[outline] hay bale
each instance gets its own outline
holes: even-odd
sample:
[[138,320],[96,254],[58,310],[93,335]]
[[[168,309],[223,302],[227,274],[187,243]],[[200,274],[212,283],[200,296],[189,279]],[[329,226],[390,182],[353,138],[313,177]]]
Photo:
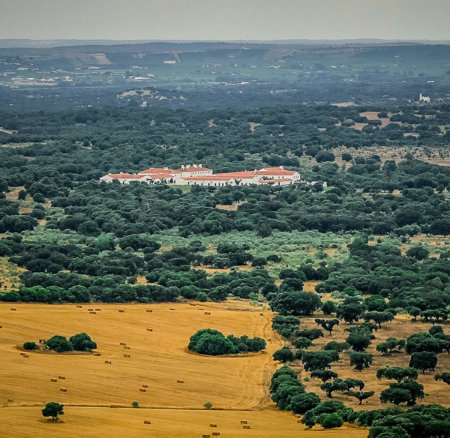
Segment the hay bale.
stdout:
[[57,379],[55,378],[51,378],[50,381],[53,382],[57,382]]
[[90,314],[96,314],[96,312],[95,311],[91,311],[91,312],[88,313]]
[[202,438],[210,438],[210,435],[208,434],[204,434],[203,433]]
[[0,325],[0,328],[2,328],[2,325]]
[[211,423],[210,426],[210,427],[215,428],[217,427],[217,424],[215,424]]
[[76,308],[81,308],[84,306],[80,305],[76,305]]
[[126,358],[130,358],[132,356],[128,354],[126,354],[122,355]]
[[183,384],[185,382],[182,380],[177,380],[177,383],[179,383]]
[[151,332],[154,330],[151,328],[147,328],[147,331]]
[[129,346],[124,346],[124,349],[130,350],[131,347]]
[[146,384],[142,384],[142,388],[148,388],[148,385]]
[[152,313],[152,309],[146,309],[146,312],[151,313]]
[[260,313],[260,316],[264,316],[264,314],[262,313]]
[[170,308],[171,311],[174,311],[176,309],[174,308]]
[[213,431],[212,436],[220,436],[220,432],[214,432]]
[[18,309],[14,308],[9,309],[12,311],[16,311]]
[[106,359],[104,363],[107,364],[111,364],[112,362],[107,360]]
[[95,311],[100,311],[103,309],[99,308],[96,308]]
[[204,312],[205,315],[211,315],[211,312]]
[[65,388],[60,388],[60,391],[63,392],[67,392],[67,389]]
[[8,399],[7,402],[10,403],[14,402],[14,400],[12,399]]
[[146,389],[142,388],[140,388],[140,392],[146,392]]
[[122,346],[125,346],[127,344],[123,342],[120,342],[121,347]]
[[65,378],[65,376],[58,376],[58,379],[64,380]]
[[144,420],[144,424],[151,424],[151,421],[147,420]]
[[243,425],[243,429],[251,429],[250,425]]
[[92,354],[95,356],[101,356],[101,353],[96,352]]
[[247,424],[248,423],[247,420],[242,420],[241,419],[240,424]]
[[119,309],[118,312],[123,313],[126,311],[123,309]]
[[90,312],[95,310],[93,308],[89,308],[88,311]]

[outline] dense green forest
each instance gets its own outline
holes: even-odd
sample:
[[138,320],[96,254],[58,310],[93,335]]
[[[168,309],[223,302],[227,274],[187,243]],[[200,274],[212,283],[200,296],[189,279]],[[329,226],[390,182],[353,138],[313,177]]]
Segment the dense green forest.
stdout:
[[[309,232],[330,233],[335,236],[359,233],[380,235],[405,241],[420,233],[435,235],[450,234],[448,190],[450,182],[450,168],[414,159],[419,148],[424,156],[436,152],[446,158],[450,109],[445,105],[429,107],[400,107],[388,113],[377,107],[379,117],[391,120],[383,128],[360,114],[373,108],[299,107],[266,108],[261,110],[191,111],[103,109],[49,113],[2,113],[1,123],[10,133],[0,133],[1,180],[0,254],[15,266],[25,269],[16,288],[1,299],[56,302],[65,301],[172,301],[179,297],[220,300],[231,294],[244,298],[261,294],[271,299],[279,292],[301,289],[302,280],[325,280],[318,291],[334,291],[350,287],[391,298],[396,307],[414,307],[424,311],[448,303],[448,274],[444,257],[418,264],[419,255],[402,256],[394,245],[350,249],[349,260],[343,265],[347,252],[338,260],[323,253],[314,258],[302,257],[291,267],[293,259],[277,252],[276,244],[264,251],[264,240],[276,239],[278,235]],[[303,183],[290,186],[186,187],[139,184],[126,185],[99,183],[98,178],[108,172],[128,171],[133,172],[152,166],[175,166],[199,160],[216,171],[243,170],[265,165],[300,169]],[[298,278],[285,278],[279,289],[274,283],[285,267],[299,269]],[[380,157],[375,144],[397,150],[397,161]],[[357,156],[335,152],[341,146],[352,146],[355,151],[366,151],[370,145],[373,153]],[[434,286],[418,304],[416,297],[432,275]],[[231,268],[231,272],[208,276],[201,267]],[[397,268],[403,274],[396,283],[390,278]],[[372,275],[367,273],[367,264],[378,264]],[[236,237],[224,245],[219,238],[232,235]],[[367,124],[361,131],[354,128],[355,123]],[[136,284],[138,276],[146,278],[146,284]],[[339,248],[337,238],[326,244]],[[252,266],[251,271],[238,271],[241,266]],[[417,133],[415,137],[404,137],[405,132]],[[256,239],[262,239],[257,251]]]
[[[412,406],[426,395],[417,374],[436,370],[439,354],[449,353],[450,341],[441,324],[447,323],[450,306],[450,269],[447,237],[450,233],[450,167],[444,165],[449,156],[450,112],[449,105],[389,107],[280,106],[251,110],[188,110],[109,108],[52,112],[0,113],[0,265],[2,277],[0,300],[8,302],[129,302],[222,301],[232,296],[278,312],[271,325],[289,345],[275,352],[273,359],[284,363],[301,362],[329,399],[339,391],[362,402],[374,395],[360,379],[341,378],[329,368],[346,352],[355,373],[370,367],[373,357],[366,350],[376,339],[376,331],[400,314],[409,314],[415,323],[433,323],[432,329],[419,331],[405,339],[390,337],[375,346],[384,357],[404,351],[409,355],[409,367],[378,369],[376,377],[397,380],[380,394],[381,403],[405,404],[412,409],[354,410],[335,400],[322,401],[317,394],[307,393],[293,369],[283,366],[273,376],[270,391],[274,402],[282,409],[304,414],[302,422],[309,427],[320,424],[325,428],[339,427],[345,421],[371,427],[370,436],[376,438],[445,436],[448,425],[448,409],[438,406]],[[280,166],[300,171],[302,182],[284,187],[268,185],[212,187],[106,183],[98,179],[108,172],[135,172],[150,167],[175,167],[198,161],[218,172]],[[228,336],[207,328],[192,336],[189,349],[198,353],[217,355],[264,350],[264,339]],[[90,350],[97,346],[86,334],[67,339],[58,335],[46,342],[49,349]],[[349,325],[343,342],[329,341],[321,351],[309,350],[316,339],[331,335],[341,323]],[[301,328],[301,318],[320,313],[325,317],[315,319],[318,328]],[[315,292],[304,290],[305,282],[315,285]],[[449,380],[446,370],[435,379]],[[28,341],[25,348],[36,349],[37,344]],[[399,422],[393,434],[389,427]]]

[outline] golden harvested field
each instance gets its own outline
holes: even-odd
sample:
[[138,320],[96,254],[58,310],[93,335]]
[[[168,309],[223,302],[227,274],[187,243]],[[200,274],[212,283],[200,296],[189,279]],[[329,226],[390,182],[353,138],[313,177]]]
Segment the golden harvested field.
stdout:
[[[18,437],[85,436],[140,437],[147,432],[156,437],[198,437],[218,431],[224,436],[289,437],[305,428],[290,414],[273,409],[268,390],[270,379],[278,364],[272,361],[272,353],[283,344],[271,327],[272,312],[261,313],[247,302],[229,301],[224,303],[188,303],[166,304],[92,305],[79,308],[72,304],[56,305],[32,304],[0,304],[0,352],[2,359],[0,374],[0,436]],[[259,336],[268,340],[267,352],[243,357],[209,357],[190,354],[185,349],[190,336],[200,328],[216,328],[227,334]],[[98,343],[100,356],[85,354],[28,353],[26,358],[17,347],[25,342],[60,334],[68,336],[85,330]],[[43,421],[40,410],[47,401],[57,401],[66,405],[62,423]],[[363,437],[366,431],[350,427],[352,437]],[[139,401],[140,409],[129,408],[133,400]],[[205,402],[213,403],[213,410],[202,409]],[[241,420],[247,420],[252,429],[244,429]],[[92,314],[88,309],[101,309]],[[318,436],[318,431],[307,436]],[[219,427],[209,428],[212,423]]]
[[[158,407],[201,408],[206,401],[218,408],[250,409],[262,407],[268,403],[267,384],[277,365],[271,359],[272,353],[283,344],[271,328],[271,313],[257,310],[246,302],[230,301],[221,304],[208,303],[133,305],[92,305],[79,308],[72,304],[58,305],[24,304],[0,304],[1,326],[0,350],[3,361],[0,373],[1,402],[16,406],[39,404],[55,399],[67,404],[86,405],[108,405],[115,404],[129,406],[133,400],[138,400],[141,406]],[[191,335],[201,328],[215,328],[227,334],[259,336],[269,340],[267,352],[247,357],[208,357],[191,354],[185,350]],[[16,346],[28,341],[37,341],[41,338],[47,339],[55,334],[69,336],[85,331],[98,343],[100,356],[28,353],[28,359],[22,356]],[[97,309],[95,314],[89,313],[88,308]],[[66,388],[67,392],[61,392],[60,388]]]
[[[44,422],[37,408],[9,408],[6,416],[5,409],[0,409],[0,436],[45,438],[76,437],[90,438],[104,436],[111,438],[139,438],[149,436],[159,438],[201,438],[206,435],[213,437],[213,433],[220,433],[220,437],[245,438],[320,438],[342,438],[362,438],[367,436],[367,429],[346,425],[336,430],[322,430],[316,425],[311,431],[304,428],[292,414],[272,409],[259,411],[181,410],[122,409],[65,407],[65,414],[58,423]],[[244,429],[240,421],[246,421],[250,429]],[[152,424],[144,424],[148,420]],[[217,427],[209,427],[213,423]],[[13,416],[9,411],[15,411]]]
[[[365,383],[364,391],[375,391],[375,395],[364,402],[362,406],[358,406],[358,400],[341,393],[333,393],[333,399],[341,401],[355,409],[376,409],[390,406],[380,404],[379,394],[393,382],[383,379],[379,381],[376,377],[377,369],[387,366],[395,366],[408,367],[410,356],[404,352],[385,357],[376,351],[376,345],[384,341],[389,337],[394,337],[398,339],[404,339],[415,333],[428,331],[431,325],[419,322],[412,322],[408,315],[399,315],[390,323],[384,324],[375,334],[376,338],[366,351],[374,356],[371,367],[361,372],[356,372],[349,366],[349,356],[344,352],[340,354],[340,361],[332,364],[332,368],[342,379],[349,378],[362,379]],[[450,395],[448,391],[448,385],[441,381],[435,382],[434,373],[438,373],[450,370],[450,355],[442,352],[438,357],[438,365],[435,372],[428,372],[424,374],[419,374],[418,382],[424,386],[424,392],[429,395],[417,403],[430,404],[435,403],[450,407]],[[341,321],[340,325],[334,328],[331,336],[324,330],[324,337],[314,340],[312,350],[319,350],[326,344],[332,341],[343,342],[349,334],[344,330],[351,325]],[[309,377],[310,373],[304,371],[300,362],[298,367],[293,367],[299,374],[308,392],[314,392],[326,400],[325,393],[319,388],[323,381],[316,379],[312,379],[308,382],[303,381],[304,377]],[[301,329],[320,328],[313,319],[323,316],[313,316],[301,318]]]

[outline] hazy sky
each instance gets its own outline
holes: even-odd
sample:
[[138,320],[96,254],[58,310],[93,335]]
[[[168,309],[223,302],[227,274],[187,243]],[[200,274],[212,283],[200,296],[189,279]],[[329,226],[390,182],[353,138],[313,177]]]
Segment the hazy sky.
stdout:
[[319,39],[373,38],[396,39],[450,39],[450,0],[69,0],[0,0],[0,38],[67,39],[202,39],[226,40],[235,39],[294,39],[298,38]]

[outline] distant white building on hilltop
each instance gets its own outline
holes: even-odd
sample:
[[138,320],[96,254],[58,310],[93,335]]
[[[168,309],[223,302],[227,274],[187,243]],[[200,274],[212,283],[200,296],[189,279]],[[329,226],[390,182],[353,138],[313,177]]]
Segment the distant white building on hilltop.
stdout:
[[300,182],[300,174],[296,171],[290,171],[283,168],[283,166],[268,168],[264,168],[259,170],[223,173],[213,174],[213,170],[205,167],[200,164],[194,164],[192,165],[182,165],[180,169],[173,170],[167,167],[161,168],[152,168],[133,174],[124,173],[114,174],[108,174],[100,178],[100,181],[107,182],[117,181],[123,184],[128,184],[131,182],[143,182],[149,184],[159,184],[201,186],[231,186],[257,184],[265,184],[280,186],[288,185]]
[[428,96],[424,96],[421,92],[419,95],[419,102],[429,103],[431,102],[431,98]]

